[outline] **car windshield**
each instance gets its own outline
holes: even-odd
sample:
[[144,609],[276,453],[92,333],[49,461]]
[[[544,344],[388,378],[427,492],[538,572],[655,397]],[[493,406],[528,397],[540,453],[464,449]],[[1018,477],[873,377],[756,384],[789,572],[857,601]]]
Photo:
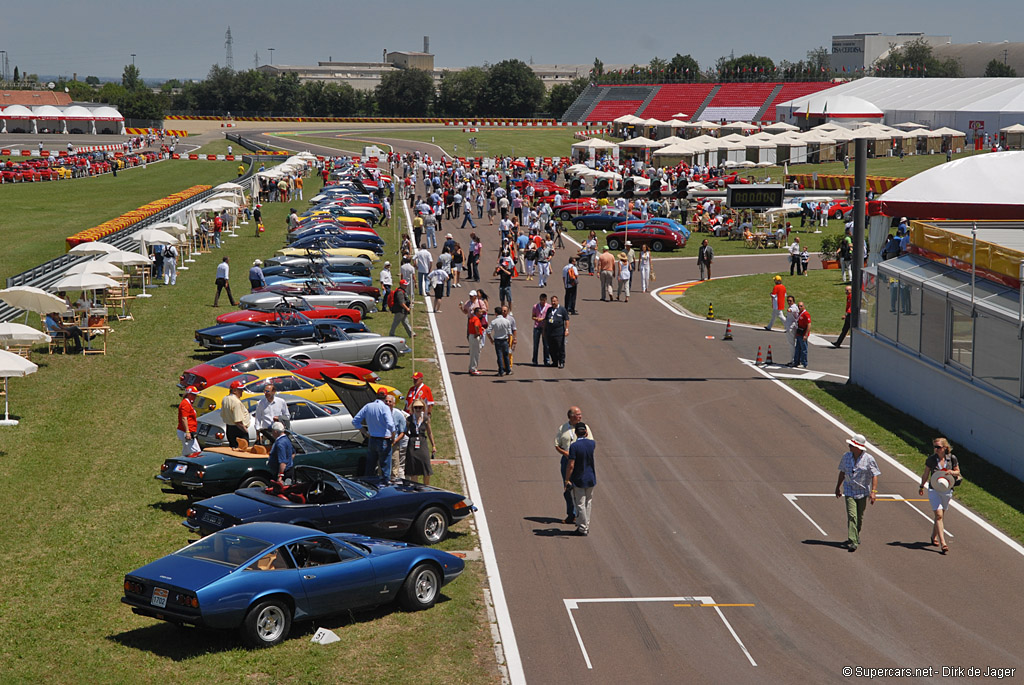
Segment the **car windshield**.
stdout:
[[237,568],[253,557],[271,546],[268,542],[254,538],[221,531],[197,541],[174,553],[173,555],[209,561],[233,568]]
[[240,379],[243,383],[247,383],[257,378],[257,376],[250,374],[244,374],[227,379],[217,384],[216,387],[229,388],[232,383]]
[[230,354],[224,355],[210,361],[206,362],[207,365],[217,369],[226,368],[244,360],[248,357],[234,353]]
[[297,452],[304,454],[308,454],[328,451],[332,449],[329,445],[300,434],[294,433],[289,433],[290,438],[293,445]]
[[339,476],[338,479],[345,488],[352,500],[355,501],[373,498],[377,494],[377,490],[360,482],[350,480]]

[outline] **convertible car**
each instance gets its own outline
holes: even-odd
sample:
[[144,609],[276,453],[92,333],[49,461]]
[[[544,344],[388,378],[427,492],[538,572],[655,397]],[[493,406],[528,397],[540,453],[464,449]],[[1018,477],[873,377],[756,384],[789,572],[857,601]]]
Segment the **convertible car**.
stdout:
[[243,309],[219,315],[216,319],[217,323],[237,323],[246,321],[265,322],[276,320],[278,312],[301,313],[312,319],[334,319],[358,322],[363,318],[360,311],[353,309],[311,305],[300,297],[282,297],[277,304],[265,309]]
[[369,239],[353,238],[350,233],[340,235],[311,235],[295,241],[289,245],[289,249],[299,249],[304,250],[309,249],[331,251],[335,249],[358,249],[368,251],[378,256],[383,254],[384,250],[382,244],[378,244]]
[[[222,445],[207,446],[195,457],[178,457],[166,459],[155,477],[161,484],[163,492],[186,495],[192,498],[208,497],[231,492],[241,488],[267,488],[274,481],[267,465],[267,447],[251,442],[237,449]],[[343,442],[331,445],[289,430],[289,438],[295,450],[294,459],[296,465],[313,466],[344,475],[362,474],[367,452],[365,445],[353,442]]]
[[256,322],[244,321],[236,323],[220,324],[195,331],[195,340],[200,346],[210,350],[229,351],[244,349],[259,344],[281,339],[316,339],[317,335],[323,336],[335,331],[368,332],[365,323],[328,319],[322,320],[310,319],[301,313],[287,313],[275,312],[274,320],[269,322]]
[[364,286],[340,286],[328,287],[316,281],[306,281],[305,283],[273,286],[250,293],[241,297],[239,301],[240,307],[244,309],[264,309],[280,301],[282,297],[301,297],[314,306],[326,306],[355,309],[363,315],[377,311],[376,303],[380,292],[375,288],[368,288]]
[[[378,253],[373,250],[361,249],[349,247],[336,247],[332,248],[317,248],[332,256],[343,256],[360,257],[376,263],[379,259]],[[302,256],[306,254],[306,249],[289,247],[277,251],[274,255],[286,257],[297,256]]]
[[[274,385],[278,393],[289,393],[307,399],[326,404],[335,404],[344,401],[335,389],[339,386],[363,386],[368,385],[360,381],[328,379],[336,385],[326,385],[325,381],[306,378],[290,372],[284,371],[267,370],[250,372],[208,387],[198,393],[194,406],[197,414],[201,415],[221,408],[221,403],[230,390],[230,385],[238,380],[244,383],[242,397],[243,402],[247,396],[262,395],[265,385],[269,383]],[[402,397],[393,387],[370,382],[369,386],[375,391],[383,389],[390,394],[394,394],[397,399]]]
[[174,623],[217,629],[238,629],[243,640],[252,647],[274,646],[289,636],[292,620],[308,620],[345,611],[376,606],[397,600],[406,611],[431,608],[439,596],[440,588],[458,578],[465,564],[456,556],[437,550],[354,535],[327,535],[307,528],[273,523],[254,523],[211,535],[125,575],[123,601],[134,613]]
[[361,367],[333,362],[296,360],[288,359],[276,354],[260,350],[241,350],[233,353],[226,354],[193,367],[184,372],[179,378],[178,388],[185,388],[191,385],[201,390],[208,386],[233,378],[241,374],[259,370],[278,370],[287,371],[318,380],[324,376],[332,378],[346,378],[360,380],[367,382],[380,382],[380,377],[374,372]]
[[387,371],[395,366],[400,355],[411,351],[403,338],[395,336],[379,336],[374,334],[351,333],[341,330],[331,330],[311,339],[293,340],[282,339],[258,346],[252,349],[278,354],[284,357],[300,360],[326,360],[355,365],[367,365],[377,370]]
[[326,532],[350,532],[393,538],[408,536],[423,544],[435,544],[445,539],[450,525],[462,520],[476,509],[471,501],[460,494],[406,480],[390,482],[377,477],[347,479],[324,469],[306,466],[296,468],[295,484],[285,486],[276,481],[268,489],[247,488],[194,503],[182,524],[192,531],[207,535],[240,524],[269,521],[313,527]]

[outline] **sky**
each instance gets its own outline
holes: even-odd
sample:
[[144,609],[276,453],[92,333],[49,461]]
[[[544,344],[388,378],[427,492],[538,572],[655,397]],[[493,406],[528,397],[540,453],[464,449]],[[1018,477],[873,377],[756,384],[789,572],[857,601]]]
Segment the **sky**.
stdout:
[[1001,0],[976,0],[968,5],[950,0],[864,0],[855,4],[793,0],[701,2],[574,0],[516,0],[512,2],[450,0],[326,1],[294,0],[197,1],[51,0],[43,3],[7,2],[0,23],[0,50],[7,51],[9,76],[16,65],[22,73],[85,78],[89,75],[119,78],[125,65],[134,62],[144,79],[204,78],[213,64],[226,65],[225,32],[231,27],[235,70],[271,63],[290,65],[312,65],[320,61],[380,61],[384,50],[422,51],[423,37],[428,34],[436,68],[470,66],[516,58],[540,64],[591,64],[596,56],[607,64],[645,64],[655,57],[691,54],[704,69],[729,52],[770,56],[774,61],[803,59],[809,49],[831,45],[831,35],[861,32],[891,33],[917,31],[935,35],[951,35],[953,43],[1023,40],[1013,29],[1024,25],[1024,3]]

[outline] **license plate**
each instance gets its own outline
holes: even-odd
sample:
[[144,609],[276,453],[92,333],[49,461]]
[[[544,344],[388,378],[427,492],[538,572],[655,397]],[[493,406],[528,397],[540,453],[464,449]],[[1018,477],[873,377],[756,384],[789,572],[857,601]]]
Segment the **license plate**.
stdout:
[[151,600],[152,605],[162,608],[166,607],[169,592],[167,589],[159,588],[154,588]]
[[202,517],[201,517],[203,521],[211,524],[216,526],[220,526],[223,522],[223,518],[209,512],[205,512]]
[[174,467],[174,472],[177,473],[183,473],[187,472],[188,465],[186,464],[179,464]]

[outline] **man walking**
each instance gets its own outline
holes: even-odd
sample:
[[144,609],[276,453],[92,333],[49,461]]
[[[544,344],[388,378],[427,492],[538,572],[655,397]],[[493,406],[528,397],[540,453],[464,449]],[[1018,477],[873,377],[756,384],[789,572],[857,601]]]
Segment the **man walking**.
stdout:
[[268,469],[278,482],[284,485],[290,485],[294,478],[294,448],[289,438],[285,432],[285,426],[280,422],[273,422],[269,429],[273,440],[268,456]]
[[433,260],[429,251],[425,248],[420,248],[415,254],[414,258],[416,266],[417,276],[417,288],[420,295],[425,297],[428,293],[428,280],[427,278],[433,264]]
[[855,434],[846,441],[850,448],[842,457],[839,466],[839,473],[835,493],[835,497],[845,496],[848,525],[848,539],[845,545],[851,554],[858,549],[860,542],[860,533],[867,503],[875,504],[877,493],[879,470],[873,457],[865,452],[866,442],[863,435]]
[[782,283],[782,279],[779,274],[774,277],[774,285],[770,295],[771,305],[771,318],[769,324],[765,326],[765,330],[772,330],[774,324],[777,318],[784,319],[785,315],[784,310],[786,298],[786,288]]
[[533,348],[532,365],[538,366],[538,351],[543,345],[543,362],[545,366],[550,366],[550,356],[546,338],[543,334],[545,319],[550,306],[547,301],[547,294],[541,293],[537,303],[532,307],[531,316],[533,323]]
[[801,250],[799,237],[794,237],[793,244],[792,242],[788,248],[790,256],[790,275],[802,275]]
[[[573,406],[568,409],[566,422],[560,426],[555,437],[555,448],[560,457],[560,473],[563,484],[563,495],[566,507],[566,517],[561,523],[570,525],[575,523],[576,513],[571,487],[565,486],[566,474],[572,472],[567,472],[566,468],[568,461],[570,447],[576,440],[575,426],[582,422],[582,413],[579,407]],[[594,437],[588,427],[585,437],[593,441]]]
[[493,342],[496,353],[498,371],[496,376],[500,377],[512,373],[510,362],[510,347],[512,332],[512,325],[502,313],[502,306],[494,308],[494,316],[489,323],[487,330],[487,336]]
[[391,272],[391,265],[390,261],[385,261],[379,275],[381,290],[381,300],[382,304],[386,305],[388,301],[388,297],[393,285],[393,276]]
[[484,326],[483,323],[483,309],[475,306],[468,320],[467,337],[470,358],[469,363],[469,374],[474,376],[481,375],[478,369],[480,352],[482,347]]
[[714,256],[714,251],[707,239],[704,239],[698,251],[698,256],[697,260],[701,282],[702,281],[711,279],[711,267]]
[[178,408],[178,420],[177,435],[182,444],[182,457],[188,457],[201,451],[196,437],[197,423],[197,414],[194,408],[193,404],[197,395],[197,389],[193,386],[188,386]]
[[565,339],[569,333],[569,313],[564,307],[560,306],[557,296],[552,296],[550,306],[546,314],[544,325],[544,334],[552,365],[557,365],[560,369],[565,367]]
[[572,488],[576,512],[576,535],[585,537],[589,534],[593,493],[596,482],[596,476],[594,460],[595,442],[587,437],[588,429],[585,423],[581,422],[574,426],[576,439],[569,448],[564,485]]
[[225,256],[217,267],[215,281],[217,289],[213,306],[217,307],[222,290],[226,290],[229,301],[232,306],[235,306],[229,283],[229,257]]
[[613,295],[613,287],[615,263],[615,259],[606,245],[598,258],[599,273],[601,293],[601,301],[612,301]]
[[846,286],[846,306],[845,310],[844,323],[839,338],[832,344],[836,348],[840,348],[844,339],[850,331],[851,321],[852,293],[852,286]]
[[565,308],[569,313],[575,315],[579,313],[576,310],[576,303],[579,272],[576,265],[577,259],[575,256],[570,258],[569,262],[563,269],[562,274],[565,291]]
[[409,338],[416,337],[408,321],[408,317],[411,311],[408,302],[407,289],[408,283],[404,279],[400,281],[400,287],[392,292],[390,296],[391,300],[389,307],[393,315],[393,319],[389,334],[390,336],[394,336],[395,332],[399,325],[402,325],[405,329]]
[[362,433],[368,448],[368,452],[363,475],[373,477],[379,471],[382,478],[389,479],[391,472],[391,450],[393,438],[397,434],[392,411],[385,401],[388,392],[382,388],[378,390],[376,399],[362,407],[352,419],[353,426]]
[[175,245],[167,245],[162,252],[163,258],[163,277],[165,285],[176,285],[176,278],[178,251]]
[[808,361],[808,352],[807,348],[811,322],[811,317],[802,301],[797,304],[799,313],[796,319],[794,333],[795,340],[794,357],[792,362],[788,366],[793,367],[802,366],[807,369]]

